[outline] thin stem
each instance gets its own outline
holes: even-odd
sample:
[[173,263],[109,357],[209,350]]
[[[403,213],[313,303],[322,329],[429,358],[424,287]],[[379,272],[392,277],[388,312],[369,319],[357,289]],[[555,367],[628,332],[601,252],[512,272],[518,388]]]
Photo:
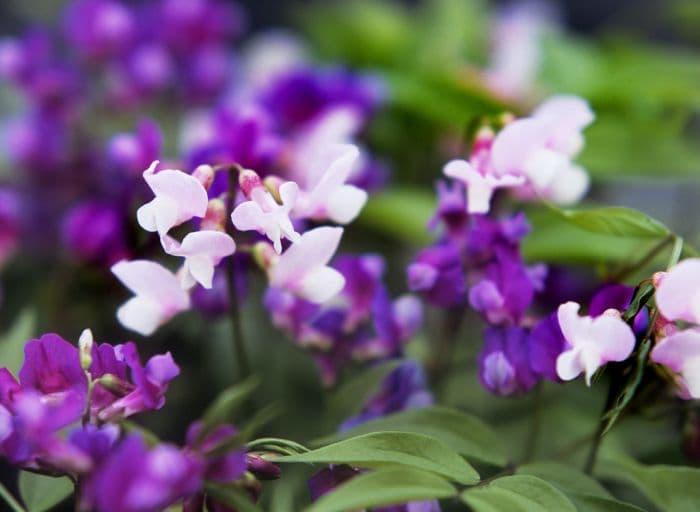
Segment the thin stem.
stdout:
[[[664,250],[667,245],[673,241],[677,243],[678,237],[672,233],[662,239],[641,257],[637,260],[630,264],[621,268],[619,271],[610,276],[610,280],[617,282],[621,281],[630,274],[650,261],[657,256],[660,252]],[[681,241],[681,249],[682,247],[682,239]]]
[[615,400],[614,386],[611,382],[605,404],[602,410],[597,428],[593,436],[593,442],[589,451],[586,462],[584,466],[584,472],[589,475],[592,474],[596,463],[597,457],[602,441],[606,427],[604,419],[605,415]]
[[435,342],[432,348],[433,350],[427,368],[429,379],[433,384],[436,391],[441,391],[448,379],[452,364],[453,354],[464,316],[464,312],[460,309],[451,309],[444,312],[442,329],[435,337]]
[[14,497],[1,482],[0,485],[0,496],[10,507],[14,512],[26,512],[25,510]]
[[528,462],[533,459],[536,453],[538,441],[540,434],[542,419],[543,385],[541,381],[536,385],[533,395],[533,412],[531,418],[531,424],[525,453],[523,457],[523,462]]
[[[241,322],[240,308],[238,297],[236,279],[236,268],[234,256],[229,256],[226,262],[227,284],[229,299],[229,315],[232,331],[232,344],[238,370],[238,376],[241,381],[250,375],[251,369]],[[228,193],[229,197],[230,209],[233,209],[240,166],[234,164],[229,167],[229,189]],[[227,221],[227,229],[233,238],[232,229]]]

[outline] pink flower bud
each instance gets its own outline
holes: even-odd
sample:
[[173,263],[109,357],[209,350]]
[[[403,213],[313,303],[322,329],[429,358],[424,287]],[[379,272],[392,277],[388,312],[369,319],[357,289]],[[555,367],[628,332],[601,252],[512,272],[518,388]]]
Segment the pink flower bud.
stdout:
[[239,185],[243,193],[247,199],[251,198],[252,191],[257,188],[264,186],[259,176],[255,171],[249,169],[245,169],[240,172],[239,177]]
[[252,249],[251,254],[255,262],[262,270],[266,271],[270,269],[279,257],[272,246],[266,242],[257,242]]
[[654,287],[654,288],[658,288],[667,274],[667,272],[660,271],[653,274],[652,279],[652,283]]
[[207,191],[209,189],[214,179],[215,173],[214,169],[210,165],[204,164],[200,165],[193,171],[192,176],[196,178],[202,185]]
[[206,213],[201,222],[201,230],[208,230],[225,231],[225,225],[227,217],[227,213],[226,206],[223,200],[219,198],[215,198],[208,202]]
[[282,203],[282,199],[280,193],[280,188],[286,181],[276,176],[269,176],[264,179],[263,184],[264,186],[278,203]]

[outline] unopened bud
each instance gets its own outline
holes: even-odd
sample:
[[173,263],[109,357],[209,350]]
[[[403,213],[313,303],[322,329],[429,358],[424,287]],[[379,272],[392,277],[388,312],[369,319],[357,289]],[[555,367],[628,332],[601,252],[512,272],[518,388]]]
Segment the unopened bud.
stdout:
[[202,185],[207,191],[213,182],[215,174],[214,169],[210,165],[204,164],[200,165],[193,171],[192,176],[196,178]]
[[495,137],[494,131],[489,127],[481,127],[477,132],[475,136],[474,143],[472,149],[472,153],[476,153],[482,150],[486,150],[490,148]]
[[505,112],[500,115],[499,120],[500,124],[504,127],[516,120],[516,116],[513,113],[509,112]]
[[655,273],[654,273],[651,279],[652,279],[652,285],[653,283],[654,288],[658,288],[663,280],[667,274],[667,272],[660,271]]
[[227,217],[227,213],[226,206],[223,200],[219,198],[215,198],[208,202],[206,213],[201,222],[201,230],[210,230],[225,231],[225,225]]
[[252,192],[255,188],[262,187],[263,184],[259,176],[255,171],[248,169],[243,169],[239,174],[239,185],[242,191],[246,198],[250,199]]
[[603,316],[614,318],[621,318],[621,312],[618,310],[614,308],[609,308],[602,313],[602,317]]
[[285,181],[279,177],[275,176],[267,176],[264,181],[264,185],[265,187],[279,204],[282,204],[282,200],[279,191],[280,187]]
[[106,389],[120,396],[124,396],[132,391],[132,386],[122,380],[116,376],[112,374],[105,374],[95,382],[100,385]]
[[94,341],[93,335],[90,329],[85,329],[81,334],[78,341],[79,350],[80,358],[80,363],[82,368],[87,371],[92,364],[92,356],[91,354]]
[[271,480],[278,479],[281,475],[281,469],[275,464],[267,460],[260,456],[249,453],[246,455],[247,469],[257,478],[261,480]]
[[251,252],[253,259],[258,266],[265,271],[269,270],[276,262],[279,257],[270,243],[261,241],[253,245]]

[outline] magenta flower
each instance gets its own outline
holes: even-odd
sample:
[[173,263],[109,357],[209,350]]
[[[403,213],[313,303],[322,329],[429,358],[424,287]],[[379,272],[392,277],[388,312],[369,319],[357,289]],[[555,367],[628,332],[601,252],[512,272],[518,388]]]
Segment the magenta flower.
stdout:
[[341,273],[327,265],[338,247],[344,229],[337,227],[320,227],[306,232],[279,257],[268,273],[271,286],[286,290],[314,303],[323,303],[330,299],[343,289],[345,280]]
[[250,192],[250,199],[238,205],[231,214],[231,219],[235,227],[240,231],[256,230],[265,235],[272,241],[276,252],[281,254],[282,248],[281,241],[282,237],[295,242],[300,239],[300,235],[295,230],[289,217],[291,210],[295,207],[299,191],[296,182],[285,182],[279,188],[279,193],[281,204],[277,202],[270,192],[262,186],[254,187]]
[[146,260],[136,260],[132,261],[122,261],[112,266],[111,271],[124,285],[136,294],[117,310],[117,317],[124,326],[145,336],[149,336],[161,325],[178,313],[187,310],[190,306],[190,298],[187,292],[182,289],[179,278],[157,263]]
[[663,364],[673,371],[679,374],[680,396],[687,399],[691,398],[695,399],[700,398],[700,329],[692,328],[671,335],[658,342],[651,354],[651,360],[659,364]]
[[672,321],[679,320],[695,324],[700,324],[700,258],[693,258],[684,260],[676,265],[662,277],[657,287],[655,296],[658,309],[665,318]]
[[194,286],[195,281],[207,289],[211,289],[214,273],[214,269],[224,257],[229,256],[235,252],[236,246],[234,241],[228,234],[218,231],[204,230],[187,234],[181,244],[167,234],[161,240],[165,252],[174,256],[180,256],[185,258],[184,269],[184,277],[186,287]]
[[173,227],[181,224],[195,217],[205,217],[208,201],[207,192],[199,181],[194,177],[178,170],[162,170],[156,173],[155,170],[159,162],[155,160],[151,165],[142,175],[155,196],[153,200],[139,208],[137,212],[137,219],[140,226],[144,229],[151,232],[158,232],[160,236],[164,236]]
[[620,314],[617,310],[609,309],[603,314],[595,318],[588,316],[578,316],[580,305],[574,302],[568,302],[558,307],[558,319],[561,330],[568,345],[567,349],[558,356],[556,365],[557,375],[563,380],[568,381],[585,372],[586,383],[590,386],[590,379],[597,369],[610,361],[623,361],[632,353],[635,343],[635,335],[631,328],[621,319]]

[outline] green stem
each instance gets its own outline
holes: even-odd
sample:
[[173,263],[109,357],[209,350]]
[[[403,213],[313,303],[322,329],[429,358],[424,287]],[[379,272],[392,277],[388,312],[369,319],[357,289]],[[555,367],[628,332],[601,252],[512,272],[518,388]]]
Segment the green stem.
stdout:
[[[679,237],[671,233],[662,239],[641,257],[637,260],[628,265],[623,267],[617,272],[610,276],[610,280],[616,282],[622,281],[626,277],[650,261],[665,249],[667,245],[673,241],[678,242]],[[682,246],[682,239],[681,241],[681,248]]]
[[14,512],[27,512],[1,482],[0,484],[0,496],[10,507]]
[[606,429],[606,423],[604,419],[607,412],[615,401],[614,388],[613,384],[611,382],[605,404],[602,410],[597,428],[593,436],[593,442],[589,451],[584,468],[584,472],[589,475],[592,475],[596,463],[597,457]]
[[543,386],[542,382],[538,382],[533,393],[533,412],[531,418],[531,424],[525,453],[523,457],[523,462],[528,462],[532,460],[536,453],[538,441],[540,434],[542,419]]
[[[232,344],[238,370],[238,379],[243,380],[250,375],[251,371],[249,359],[244,335],[241,323],[240,307],[238,299],[236,280],[236,272],[234,255],[226,259],[227,285],[229,300],[229,315],[232,331]],[[235,164],[229,167],[229,192],[228,190],[230,209],[233,210],[236,192],[236,184],[238,180],[238,173],[241,167]],[[227,230],[233,239],[232,229],[227,221]]]

